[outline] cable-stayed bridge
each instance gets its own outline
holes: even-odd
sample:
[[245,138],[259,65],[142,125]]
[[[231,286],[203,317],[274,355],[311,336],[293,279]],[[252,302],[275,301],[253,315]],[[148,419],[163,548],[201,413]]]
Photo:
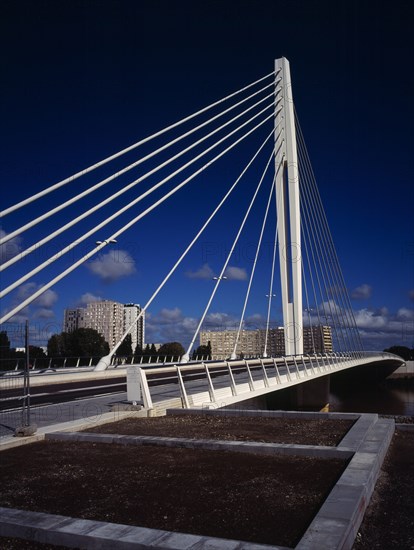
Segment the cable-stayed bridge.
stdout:
[[[224,218],[226,235],[231,240],[209,296],[200,307],[200,315],[185,354],[167,372],[175,371],[184,407],[205,400],[214,403],[240,401],[250,396],[326,376],[334,371],[381,362],[395,369],[401,364],[400,358],[364,352],[344,280],[293,101],[289,62],[282,57],[276,61],[272,72],[219,100],[116,153],[6,208],[0,213],[6,233],[0,240],[2,247],[20,238],[26,244],[17,254],[6,256],[0,268],[4,285],[0,293],[2,301],[8,296],[18,295],[19,288],[31,281],[33,292],[1,311],[1,327],[25,313],[26,308],[64,280],[77,284],[76,270],[116,242],[130,236],[144,221],[158,225],[175,193],[184,193],[196,186],[205,191],[205,175],[227,171],[229,164],[239,167],[236,177],[220,188],[220,195],[209,196],[210,211],[203,220],[198,213],[172,211],[167,237],[174,241],[174,218],[196,218],[199,224],[170,266],[158,261],[159,278],[141,311],[106,357],[101,358],[95,370],[102,371],[109,367],[120,345],[162,291],[168,293],[168,286],[187,258],[213,225]],[[247,231],[255,243],[245,293],[234,307],[241,309],[233,347],[227,360],[209,366],[204,362],[186,367],[212,306],[219,299],[219,290],[226,282],[234,253]],[[267,296],[264,345],[259,358],[240,359],[240,338],[256,286]],[[272,307],[277,302],[283,314],[285,358],[269,358]],[[313,339],[309,350],[304,348],[304,328],[328,326],[333,337],[328,349],[321,349]],[[188,390],[184,375],[202,368],[208,390]],[[263,243],[267,235],[273,241],[266,284],[257,274],[263,258]],[[148,405],[152,403],[146,377],[154,373],[145,368],[140,373],[143,392]],[[238,213],[237,225],[231,228],[229,211]],[[39,287],[33,281],[38,275],[50,277]]]

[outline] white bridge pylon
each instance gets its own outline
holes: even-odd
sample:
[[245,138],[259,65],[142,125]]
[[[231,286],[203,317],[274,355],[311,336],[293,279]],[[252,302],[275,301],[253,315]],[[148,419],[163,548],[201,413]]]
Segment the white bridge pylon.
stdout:
[[[243,178],[248,180],[243,194],[250,193],[249,201],[236,202],[236,211],[240,210],[242,219],[215,283],[188,349],[181,359],[182,364],[190,360],[194,346],[220,284],[225,279],[230,260],[249,218],[254,218],[253,231],[261,227],[234,347],[230,357],[236,358],[251,288],[265,230],[273,197],[276,203],[273,255],[270,282],[265,342],[262,357],[267,358],[270,315],[273,292],[277,293],[282,308],[286,357],[300,357],[309,351],[309,343],[304,347],[304,326],[332,329],[331,349],[325,349],[325,343],[315,345],[314,332],[310,330],[312,353],[333,351],[356,355],[362,348],[349,299],[293,103],[290,66],[286,57],[275,60],[274,70],[244,87],[93,165],[3,210],[0,214],[5,232],[0,239],[0,246],[22,235],[38,225],[44,228],[24,237],[24,248],[0,264],[4,287],[0,291],[0,300],[28,281],[32,281],[34,292],[18,301],[10,299],[10,308],[4,308],[0,315],[0,325],[8,322],[43,294],[127,232],[195,178],[253,136],[255,151],[218,203],[157,287],[107,356],[101,358],[95,370],[105,370],[111,365],[119,347],[127,335],[135,329],[140,318],[147,310],[225,203]],[[73,228],[79,232],[68,237],[68,244],[37,265],[39,256],[32,253]],[[41,213],[41,208],[26,208],[57,189],[71,195],[56,206]],[[62,261],[58,273],[40,286],[33,278],[39,273]],[[118,166],[101,180],[92,183],[94,170],[108,165],[116,158]],[[121,169],[117,159],[136,152],[145,143],[145,152]],[[259,208],[254,201],[267,192],[268,199],[261,225]],[[278,245],[279,249],[280,291],[273,288]],[[170,133],[175,132],[159,146],[147,150],[148,142]],[[3,219],[25,207],[25,216],[16,215],[7,228]],[[78,246],[88,240],[96,243],[85,253],[77,253]],[[84,197],[99,191],[98,202],[91,207],[91,197],[82,203]],[[56,215],[70,206],[73,212],[67,215],[68,221]],[[130,193],[124,205],[115,204],[126,192]],[[109,215],[100,209],[113,204],[113,212]],[[67,253],[73,254],[73,261],[69,262],[64,258]],[[245,176],[255,162],[254,175]],[[72,208],[78,201],[86,210]],[[93,216],[94,227],[84,220]],[[135,213],[128,220],[128,212],[132,207]],[[260,182],[252,185],[260,172]],[[106,192],[108,182],[114,187]],[[191,128],[186,124],[197,119]],[[237,161],[245,155],[238,154]],[[12,227],[13,222],[21,227]]]
[[[278,227],[279,256],[283,318],[285,341],[285,352],[287,356],[303,354],[302,286],[301,222],[297,148],[290,69],[289,62],[285,57],[275,61],[276,86],[281,86],[281,109],[275,110],[275,156],[276,180],[276,195]],[[281,146],[277,148],[278,128],[281,128]],[[282,169],[278,170],[280,164]]]

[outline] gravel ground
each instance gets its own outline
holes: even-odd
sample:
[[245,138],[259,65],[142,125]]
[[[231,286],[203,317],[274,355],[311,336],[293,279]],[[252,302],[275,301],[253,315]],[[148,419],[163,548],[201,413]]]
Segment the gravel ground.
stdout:
[[301,457],[267,456],[252,454],[175,448],[143,447],[72,442],[45,441],[31,444],[29,461],[26,446],[2,452],[0,471],[1,494],[0,506],[53,513],[76,517],[126,524],[292,547],[296,544],[346,466],[346,462],[342,460]]
[[[160,493],[154,501],[152,488],[146,487],[149,491],[145,503],[151,502],[151,525],[160,528],[189,532],[192,524],[196,532],[210,524],[214,536],[243,538],[241,528],[245,528],[244,540],[256,540],[250,521],[260,521],[271,525],[261,542],[293,546],[306,527],[303,522],[318,492],[322,499],[330,489],[319,485],[327,473],[331,487],[339,471],[331,471],[332,461],[313,463],[308,459],[266,463],[254,456],[253,464],[248,463],[245,454],[241,463],[230,453],[213,453],[209,451],[198,451],[200,457],[185,449],[175,449],[183,455],[172,456],[157,448],[147,457],[151,474],[140,473],[142,448],[131,450],[131,457],[125,454],[126,448],[113,446],[108,453],[108,445],[47,443],[32,444],[29,462],[24,447],[7,452],[2,457],[0,468],[3,496],[0,505],[12,506],[127,523],[125,516],[116,515],[120,510],[136,517],[145,494],[133,484],[136,490],[129,493],[124,491],[131,479],[158,480]],[[396,431],[371,501],[354,545],[354,550],[414,550],[414,431]],[[309,444],[337,444],[350,426],[330,426],[327,422],[311,425],[308,421],[267,423],[268,419],[257,419],[250,425],[248,418],[227,419],[223,422],[193,420],[191,428],[178,417],[168,426],[164,418],[142,419],[103,426],[93,431],[131,434],[136,433],[138,421],[140,434],[251,440]],[[0,542],[1,550],[57,550],[61,547],[3,538]],[[96,514],[96,503],[105,501],[105,496],[99,496],[100,486],[114,505],[112,509]],[[284,539],[277,538],[277,530],[286,531],[286,526],[297,525],[301,526]],[[199,483],[195,494],[191,494],[187,479],[189,473],[194,474],[194,484]],[[171,494],[180,495],[179,505],[168,508],[167,501]],[[290,475],[302,483],[301,487],[290,485]],[[276,509],[277,520],[262,513]],[[192,504],[201,500],[207,507],[203,510]],[[228,531],[231,524],[237,528],[235,534]],[[210,459],[211,473],[204,475]],[[235,471],[241,476],[237,481],[232,477]],[[179,476],[173,481],[171,475],[179,471]],[[181,495],[190,497],[188,502],[181,500]],[[305,522],[307,526],[311,519],[308,514]],[[404,419],[403,423],[412,423],[412,419]],[[134,501],[134,494],[139,496],[138,502]],[[141,518],[135,523],[143,525]]]
[[[342,461],[326,461],[304,458],[284,457],[272,458],[238,454],[197,451],[142,448],[138,450],[114,446],[108,454],[108,447],[90,444],[67,444],[48,442],[32,446],[29,472],[25,466],[25,451],[16,449],[5,453],[1,466],[3,495],[0,504],[4,505],[132,524],[142,502],[151,502],[152,507],[144,506],[150,513],[147,518],[138,512],[139,520],[134,523],[165,529],[197,532],[207,528],[206,534],[285,545],[294,544],[300,537],[344,467]],[[311,420],[193,416],[130,419],[96,428],[94,432],[109,433],[214,438],[229,440],[248,440],[269,442],[336,445],[352,426],[353,421]],[[49,546],[7,539],[2,547],[12,550],[16,548],[54,548]],[[90,495],[95,493],[94,502],[106,500],[99,491],[109,495],[109,508],[94,511]],[[169,498],[175,503],[178,495],[189,499],[173,509],[163,509]],[[131,472],[135,474],[141,485],[128,489]],[[129,503],[120,508],[115,494],[121,490],[123,502]],[[144,454],[149,454],[150,474],[144,469]],[[106,472],[102,475],[94,476],[92,464],[99,465],[94,468]],[[182,477],[174,480],[179,468],[183,468]],[[110,488],[104,486],[103,480],[110,480]],[[83,503],[82,496],[88,494],[88,501]],[[44,484],[48,486],[47,492],[39,488]],[[254,525],[261,525],[258,533]],[[110,466],[118,464],[116,470]]]

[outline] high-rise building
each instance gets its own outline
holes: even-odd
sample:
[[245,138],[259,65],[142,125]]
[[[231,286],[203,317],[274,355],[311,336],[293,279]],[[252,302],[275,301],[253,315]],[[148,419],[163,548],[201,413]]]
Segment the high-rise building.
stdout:
[[[218,331],[210,330],[200,331],[200,345],[206,345],[210,342],[213,358],[222,359],[230,357],[233,351],[237,333],[237,330],[224,330]],[[330,326],[303,327],[304,353],[313,353],[330,352],[333,350],[332,343],[332,332]],[[255,330],[243,330],[240,334],[236,352],[237,356],[250,357],[262,356],[265,350],[266,336],[266,329],[257,329]],[[269,356],[281,356],[285,355],[285,350],[284,331],[283,327],[269,329],[267,338],[266,353]]]
[[[79,328],[93,328],[105,338],[111,349],[119,341],[124,333],[141,310],[140,306],[135,304],[124,304],[109,300],[90,302],[85,307],[73,309],[65,309],[64,316],[64,332],[71,332]],[[138,321],[136,330],[131,330],[132,350],[134,351],[137,344],[144,346],[145,320],[144,313]]]
[[144,347],[145,337],[145,313],[142,309],[138,304],[129,303],[124,305],[124,311],[123,309],[124,319],[124,331],[128,329],[128,328],[137,318],[141,314],[135,326],[130,332],[131,336],[132,351],[135,352],[136,346],[138,345],[142,348]]

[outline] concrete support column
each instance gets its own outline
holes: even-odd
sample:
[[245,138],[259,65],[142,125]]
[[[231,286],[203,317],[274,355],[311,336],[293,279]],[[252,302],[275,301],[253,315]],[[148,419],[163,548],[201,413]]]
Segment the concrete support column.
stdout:
[[312,380],[308,381],[293,387],[293,400],[295,403],[297,410],[321,410],[326,408],[329,404],[330,382],[330,376],[328,375]]

